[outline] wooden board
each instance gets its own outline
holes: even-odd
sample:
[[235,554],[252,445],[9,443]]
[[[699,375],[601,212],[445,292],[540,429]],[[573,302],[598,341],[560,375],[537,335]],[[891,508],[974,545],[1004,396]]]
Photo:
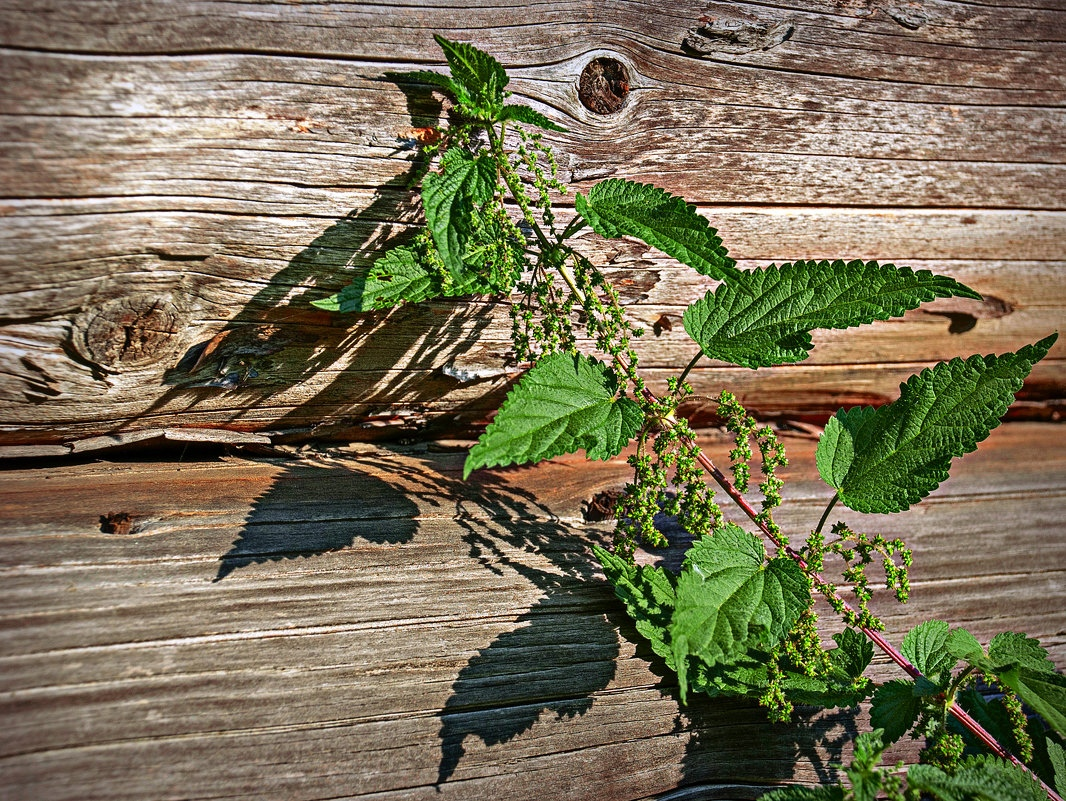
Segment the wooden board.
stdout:
[[[582,191],[606,175],[654,182],[699,204],[745,267],[800,258],[875,258],[935,269],[970,283],[987,301],[944,304],[849,336],[825,335],[807,365],[755,376],[710,365],[693,376],[698,393],[712,394],[726,379],[763,414],[821,419],[839,404],[888,400],[907,372],[948,356],[1009,351],[1061,327],[1066,307],[1062,246],[1066,236],[1063,118],[1066,12],[1060,3],[845,2],[733,3],[531,3],[299,4],[153,0],[115,4],[102,1],[0,0],[0,277],[0,444],[47,446],[177,428],[254,432],[285,439],[407,437],[482,425],[515,372],[509,358],[505,308],[480,302],[439,304],[358,319],[319,314],[307,303],[341,287],[419,216],[406,182],[412,168],[412,127],[435,122],[440,102],[394,74],[443,64],[433,32],[475,43],[505,62],[517,100],[530,103],[570,130],[549,136],[566,178]],[[610,266],[636,319],[658,329],[640,348],[656,381],[691,358],[676,318],[708,286],[638,243],[587,240],[588,252]],[[605,54],[628,65],[631,88],[618,114],[596,114],[578,100],[579,74],[592,59]],[[1032,414],[1057,415],[1066,381],[1061,344],[1035,372],[1025,395]]]
[[[285,457],[154,462],[102,461],[0,472],[0,798],[56,799],[282,798],[465,799],[484,792],[515,799],[755,798],[772,783],[825,781],[865,719],[861,713],[800,711],[796,726],[770,725],[757,707],[740,701],[698,700],[680,708],[676,691],[590,563],[589,544],[609,538],[610,523],[585,523],[582,511],[589,497],[624,484],[629,469],[619,460],[601,465],[570,456],[537,467],[480,472],[467,484],[459,480],[463,453],[448,445],[301,451]],[[865,521],[866,530],[905,535],[916,551],[911,605],[882,607],[890,636],[897,642],[911,625],[934,616],[965,625],[983,639],[1006,629],[1041,637],[1058,666],[1066,666],[1066,547],[1060,510],[1066,497],[1066,427],[1010,422],[954,467],[952,479],[912,513]],[[801,532],[816,520],[829,494],[815,480],[812,436],[784,435],[791,458],[780,521],[787,531]],[[704,440],[711,456],[723,459],[729,443],[711,431]],[[898,675],[881,657],[870,670],[880,680]],[[903,744],[890,758],[913,758],[913,744]],[[104,533],[100,516],[110,517],[117,530]]]

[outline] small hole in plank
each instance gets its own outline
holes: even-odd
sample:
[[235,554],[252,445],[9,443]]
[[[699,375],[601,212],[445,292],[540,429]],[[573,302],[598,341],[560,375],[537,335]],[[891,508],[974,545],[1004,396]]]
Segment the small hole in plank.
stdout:
[[611,57],[596,57],[583,69],[579,80],[578,95],[581,102],[587,109],[597,114],[606,115],[615,113],[621,109],[630,90],[628,71],[623,63]]

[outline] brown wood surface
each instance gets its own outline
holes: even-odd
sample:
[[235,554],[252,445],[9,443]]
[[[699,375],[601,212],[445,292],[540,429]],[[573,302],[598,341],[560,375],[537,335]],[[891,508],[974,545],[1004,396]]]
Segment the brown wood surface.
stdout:
[[[770,725],[757,707],[737,700],[677,702],[676,691],[590,563],[589,543],[606,540],[611,523],[585,524],[582,509],[593,494],[622,486],[629,471],[622,461],[587,463],[578,455],[527,468],[481,472],[461,483],[462,452],[447,445],[293,451],[289,456],[163,462],[103,461],[0,472],[0,797],[13,799],[344,798],[389,799],[498,797],[512,799],[750,799],[779,782],[825,782],[866,720],[861,712],[800,710],[796,725]],[[1059,667],[1066,666],[1066,550],[1061,510],[1066,497],[1066,427],[1043,423],[1008,423],[953,468],[952,480],[907,514],[867,519],[842,509],[840,517],[868,531],[905,536],[916,552],[911,604],[878,603],[894,642],[917,621],[938,617],[969,628],[983,640],[1006,629],[1041,638]],[[791,462],[779,521],[787,531],[801,532],[815,522],[829,494],[816,480],[813,436],[784,434]],[[730,445],[711,431],[703,442],[720,459]],[[881,681],[899,674],[880,656],[870,670]],[[904,742],[889,757],[914,758],[914,744]]]
[[[1063,249],[1066,238],[1063,107],[1066,66],[1066,10],[1058,0],[1000,3],[825,1],[749,4],[711,2],[499,3],[233,3],[220,0],[141,0],[137,2],[0,0],[0,444],[99,447],[99,437],[142,437],[182,428],[254,433],[278,440],[421,435],[432,429],[468,430],[482,424],[513,375],[504,307],[480,302],[436,304],[357,319],[316,312],[307,302],[337,289],[419,217],[406,181],[412,169],[412,127],[435,122],[440,102],[393,74],[443,64],[433,32],[471,42],[496,54],[510,71],[515,94],[570,130],[551,136],[565,177],[583,191],[606,175],[654,182],[699,204],[745,267],[800,258],[863,258],[911,264],[956,276],[987,296],[985,301],[946,302],[852,334],[824,334],[810,362],[757,375],[709,363],[693,375],[698,392],[711,394],[727,381],[763,414],[818,419],[842,404],[887,401],[907,374],[945,356],[1009,351],[1059,328],[1066,308]],[[586,239],[585,247],[610,267],[635,317],[650,327],[665,319],[673,330],[650,334],[640,349],[655,382],[691,357],[677,315],[711,285],[635,242]],[[612,55],[629,66],[631,90],[618,114],[595,115],[577,100],[578,75],[598,55]],[[1062,344],[1035,371],[1024,395],[1030,415],[1057,415],[1066,381]]]

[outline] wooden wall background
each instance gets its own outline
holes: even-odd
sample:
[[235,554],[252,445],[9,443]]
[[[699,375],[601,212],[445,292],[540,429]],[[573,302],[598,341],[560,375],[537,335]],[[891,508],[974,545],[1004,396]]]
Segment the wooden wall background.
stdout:
[[[705,702],[684,710],[587,561],[587,547],[611,527],[584,520],[588,499],[627,480],[621,461],[588,467],[575,458],[458,483],[459,438],[478,430],[513,378],[503,304],[438,303],[356,318],[318,313],[307,302],[335,291],[419,217],[409,189],[414,128],[435,122],[440,103],[393,74],[443,65],[432,33],[475,43],[505,63],[516,95],[570,130],[551,135],[565,178],[581,191],[608,175],[654,182],[698,204],[744,267],[803,258],[871,258],[949,273],[986,295],[984,301],[947,300],[853,334],[821,333],[810,361],[755,373],[705,361],[692,379],[702,393],[727,385],[789,433],[794,479],[782,523],[802,532],[827,500],[814,481],[812,430],[838,406],[892,400],[901,379],[943,357],[1012,350],[1063,326],[1066,225],[1066,5],[1060,0],[821,0],[751,3],[623,0],[495,3],[233,2],[226,0],[0,0],[0,453],[16,458],[0,479],[0,798],[469,798],[490,791],[506,798],[751,799],[776,782],[828,780],[862,714],[803,715],[800,728],[771,727],[750,704]],[[884,531],[911,536],[918,564],[913,606],[887,613],[890,635],[938,614],[985,637],[1010,628],[1039,636],[1066,666],[1066,573],[1061,508],[1066,492],[1066,435],[1057,424],[1066,386],[1066,344],[1035,368],[1013,416],[920,512],[874,521]],[[691,358],[678,317],[711,284],[635,242],[587,240],[588,251],[609,264],[634,314],[651,330],[641,354],[654,385]],[[594,114],[578,100],[578,75],[598,56],[616,57],[630,69],[630,91],[617,114]],[[108,449],[169,442],[256,445],[223,458],[156,450],[134,462]],[[325,441],[411,440],[403,445],[326,448]]]
[[[0,300],[0,443],[97,447],[102,436],[130,438],[174,428],[224,429],[285,439],[417,435],[444,414],[444,427],[475,426],[494,408],[508,378],[506,309],[485,302],[435,304],[357,319],[320,314],[307,303],[342,286],[419,213],[404,185],[412,167],[411,127],[435,122],[439,103],[389,74],[442,64],[432,33],[470,41],[498,55],[510,72],[515,95],[571,130],[551,137],[567,178],[580,190],[609,175],[654,182],[699,204],[744,266],[806,257],[879,259],[947,272],[986,295],[985,302],[944,302],[857,334],[821,334],[814,357],[800,365],[756,373],[707,364],[694,377],[699,390],[731,383],[764,414],[821,418],[843,404],[889,400],[903,377],[942,357],[1013,349],[1055,330],[1063,318],[1066,172],[1063,165],[1064,10],[1059,0],[1012,3],[817,1],[789,3],[621,2],[497,3],[485,8],[442,2],[408,4],[6,0],[0,4],[4,288]],[[673,319],[710,285],[635,242],[591,242],[588,248],[611,264],[628,289],[634,315],[648,324]],[[578,102],[577,81],[587,62],[608,54],[629,66],[631,90],[618,114],[596,115]],[[1035,372],[1024,396],[1036,415],[1050,416],[1060,404],[1066,374],[1061,343]],[[644,363],[656,381],[691,357],[680,325],[645,342]]]

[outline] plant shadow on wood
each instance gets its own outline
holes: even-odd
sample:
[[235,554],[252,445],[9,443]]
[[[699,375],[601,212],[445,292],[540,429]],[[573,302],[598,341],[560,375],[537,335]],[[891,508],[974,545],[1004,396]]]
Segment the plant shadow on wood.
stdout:
[[413,474],[412,492],[423,497],[443,497],[455,504],[450,516],[460,528],[471,558],[504,581],[516,578],[533,586],[543,595],[515,620],[513,628],[502,633],[471,657],[452,685],[451,694],[441,712],[439,785],[451,779],[464,755],[467,737],[476,737],[489,746],[500,745],[531,729],[546,714],[561,719],[582,715],[591,708],[596,693],[606,688],[615,673],[619,639],[604,613],[604,596],[592,577],[585,534],[562,522],[528,490],[507,480],[505,474],[481,473],[467,483],[439,470],[439,460],[425,460],[426,468]]
[[221,556],[215,582],[220,581],[235,571],[253,564],[311,557],[349,547],[358,539],[377,544],[399,544],[411,541],[417,529],[418,507],[397,487],[349,464],[304,464],[292,465],[275,479],[270,489],[255,501],[242,529],[229,552]]
[[[475,398],[471,417],[479,419],[498,402],[504,389],[501,368],[487,378],[473,377],[482,385],[472,393],[455,378],[469,359],[502,365],[511,346],[477,342],[492,318],[487,302],[432,302],[355,315],[330,313],[313,308],[311,302],[328,296],[350,282],[358,283],[385,249],[408,242],[422,215],[411,186],[426,166],[416,155],[404,172],[377,190],[370,204],[335,221],[265,284],[216,335],[189,348],[176,365],[165,372],[163,383],[171,387],[141,418],[165,409],[194,415],[199,407],[211,407],[224,392],[226,409],[234,409],[227,425],[237,425],[248,413],[274,405],[294,407],[274,423],[276,439],[373,439],[419,433],[428,425],[423,411],[433,403],[461,416],[468,397]],[[390,78],[406,94],[412,122],[418,127],[437,123],[442,106],[425,88]],[[414,140],[398,138],[397,153],[416,150]],[[482,398],[486,379],[501,385],[491,398]],[[440,368],[446,364],[458,365],[448,376]]]

